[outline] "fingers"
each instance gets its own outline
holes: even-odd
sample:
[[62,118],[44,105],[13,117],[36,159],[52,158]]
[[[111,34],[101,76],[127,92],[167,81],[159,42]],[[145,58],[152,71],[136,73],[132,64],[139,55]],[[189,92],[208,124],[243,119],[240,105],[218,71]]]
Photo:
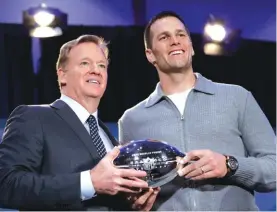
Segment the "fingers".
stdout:
[[154,190],[154,192],[158,194],[160,192],[161,188],[160,187],[156,187],[152,189]]
[[140,209],[143,211],[150,211],[153,206],[154,203],[160,190],[160,188],[157,188],[153,190],[153,194],[152,192],[151,194],[148,198],[144,204],[144,206]]
[[[136,194],[140,192],[136,189],[129,188],[127,187],[119,186],[117,190],[121,192],[127,192],[125,193]],[[131,199],[131,196],[130,197]]]
[[148,188],[150,189],[144,193],[136,199],[132,206],[132,209],[140,208],[145,204],[147,200],[151,195],[154,191],[152,188]]
[[192,150],[194,151],[191,151],[185,154],[187,155],[180,161],[181,164],[185,164],[191,161],[200,159],[201,158],[207,154],[208,153],[206,152],[210,150]]
[[193,170],[184,176],[187,178],[191,178],[202,175],[210,171],[212,169],[208,168],[210,167],[209,165],[201,166],[201,165],[197,167]]
[[176,159],[177,163],[181,163],[179,162],[184,158],[177,156]]
[[205,172],[202,174],[191,178],[191,180],[201,180],[209,178],[213,178],[214,176],[213,172],[209,171],[207,172]]
[[200,168],[206,165],[208,162],[207,158],[204,157],[199,160],[195,162],[190,163],[184,167],[180,167],[177,172],[178,172],[179,176],[185,176],[189,178],[189,177],[193,177],[198,175],[201,174],[202,174],[202,170]]
[[146,176],[148,174],[144,171],[143,171],[132,169],[119,169],[120,173],[120,176],[123,177],[133,177],[142,178]]
[[119,155],[120,151],[119,147],[115,146],[110,152],[109,151],[105,157],[106,158],[111,161],[112,161]]
[[115,146],[120,150],[123,146],[121,145],[117,145],[119,146]]
[[136,177],[128,177],[127,179],[133,180],[136,181],[140,181],[143,180]]
[[150,211],[153,206],[154,203],[157,197],[158,193],[152,193],[150,197],[148,199],[145,205],[142,209],[142,211]]
[[[179,160],[179,163],[183,165],[179,166],[178,167],[178,171],[179,176],[185,176],[186,178],[195,179],[219,178],[220,178],[226,175],[227,168],[226,167],[226,157],[220,153],[214,152],[210,150],[194,150],[192,151],[187,153],[187,155],[181,160]],[[193,162],[191,161],[196,159],[198,158],[198,160]]]
[[[131,187],[138,188],[148,188],[148,183],[146,181],[138,179],[134,180],[127,179],[121,178],[119,178],[121,179],[117,182],[120,187],[126,187],[133,188]],[[132,190],[134,191],[136,190]],[[135,192],[131,192],[133,193]]]

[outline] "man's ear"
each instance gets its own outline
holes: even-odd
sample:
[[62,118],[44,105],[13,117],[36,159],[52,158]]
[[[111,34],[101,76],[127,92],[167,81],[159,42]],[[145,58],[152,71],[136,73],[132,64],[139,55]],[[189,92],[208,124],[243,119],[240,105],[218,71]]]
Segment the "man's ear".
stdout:
[[195,54],[192,42],[190,39],[190,43],[192,51],[190,52],[192,52],[192,56],[196,55]]
[[66,75],[67,77],[67,73],[63,68],[59,68],[57,71],[58,80],[60,85],[66,85],[67,80]]
[[156,61],[156,59],[151,49],[147,49],[145,50],[146,56],[148,60],[151,64],[155,65]]

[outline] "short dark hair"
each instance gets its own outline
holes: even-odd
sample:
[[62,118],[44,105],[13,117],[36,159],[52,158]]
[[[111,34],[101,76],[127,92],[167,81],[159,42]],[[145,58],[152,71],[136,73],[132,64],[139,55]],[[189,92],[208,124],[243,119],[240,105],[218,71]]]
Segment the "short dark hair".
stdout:
[[150,31],[151,27],[156,21],[166,17],[174,17],[181,21],[183,24],[185,28],[185,29],[189,36],[190,36],[189,30],[188,29],[185,23],[181,17],[176,13],[172,11],[162,11],[156,15],[150,20],[146,26],[145,30],[144,31],[144,44],[146,49],[149,48],[151,49],[152,47],[152,40]]

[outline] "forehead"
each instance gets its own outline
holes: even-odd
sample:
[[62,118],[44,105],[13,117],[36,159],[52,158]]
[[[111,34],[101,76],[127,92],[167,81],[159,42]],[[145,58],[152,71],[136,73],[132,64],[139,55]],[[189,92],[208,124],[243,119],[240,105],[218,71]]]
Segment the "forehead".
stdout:
[[184,24],[177,18],[175,17],[165,17],[163,18],[158,20],[153,23],[151,27],[151,33],[153,37],[160,34],[161,33],[166,31],[169,32],[174,32],[177,30],[182,30],[186,31]]
[[81,43],[76,46],[72,48],[69,54],[69,58],[72,60],[73,59],[78,60],[86,57],[92,60],[101,60],[105,61],[107,60],[105,56],[105,54],[102,48],[98,45],[92,42],[84,42],[86,43]]

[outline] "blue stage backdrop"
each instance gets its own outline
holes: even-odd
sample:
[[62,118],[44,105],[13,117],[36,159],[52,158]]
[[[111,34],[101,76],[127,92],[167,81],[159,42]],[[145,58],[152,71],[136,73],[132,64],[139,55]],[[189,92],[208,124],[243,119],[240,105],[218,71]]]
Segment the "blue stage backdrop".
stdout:
[[[272,192],[270,193],[256,193],[255,195],[257,204],[261,211],[276,211],[276,192]],[[118,132],[117,123],[106,123],[112,134],[117,138],[118,138]],[[5,125],[5,120],[1,119],[0,120],[0,139],[2,136],[3,129]],[[1,209],[0,207],[0,211],[2,210],[6,211],[6,209]]]

